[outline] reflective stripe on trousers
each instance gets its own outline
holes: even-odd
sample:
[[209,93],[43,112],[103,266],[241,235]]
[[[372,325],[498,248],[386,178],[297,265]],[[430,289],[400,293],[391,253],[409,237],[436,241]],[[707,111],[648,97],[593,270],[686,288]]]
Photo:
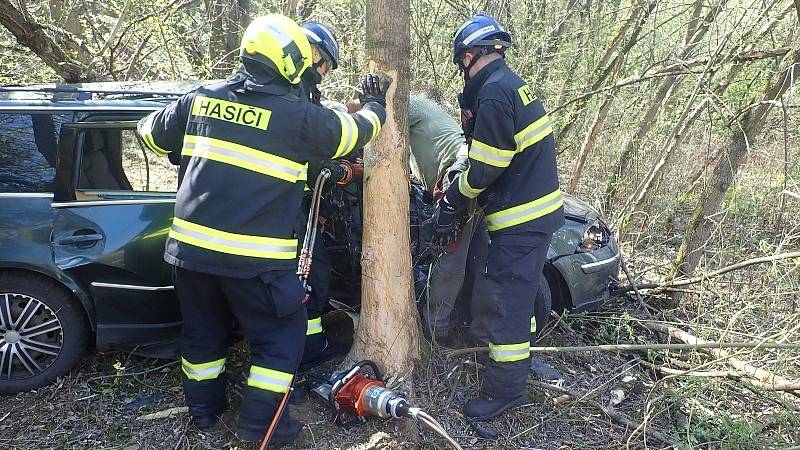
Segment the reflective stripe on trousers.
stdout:
[[308,323],[306,335],[312,335],[322,333],[323,329],[321,320],[321,316],[317,318],[308,320]]
[[224,358],[209,362],[203,363],[193,363],[182,357],[181,360],[183,373],[191,380],[200,381],[215,379],[222,373],[224,372],[226,359]]
[[489,343],[489,356],[493,361],[500,362],[512,362],[524,360],[530,356],[530,341],[513,344],[497,344]]
[[254,387],[260,389],[277,393],[286,393],[290,387],[294,374],[252,365],[250,369],[250,373],[247,382],[248,386]]

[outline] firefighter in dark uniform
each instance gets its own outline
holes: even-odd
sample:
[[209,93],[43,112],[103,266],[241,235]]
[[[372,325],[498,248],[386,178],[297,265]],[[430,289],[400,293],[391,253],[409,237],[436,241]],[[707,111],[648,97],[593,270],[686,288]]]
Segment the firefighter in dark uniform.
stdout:
[[506,65],[503,52],[511,45],[511,36],[490,16],[479,14],[463,24],[454,36],[454,61],[465,76],[465,87],[459,98],[465,131],[469,144],[469,166],[451,184],[434,215],[440,234],[451,232],[457,214],[472,198],[477,198],[484,211],[490,238],[486,267],[476,286],[472,308],[474,338],[490,348],[485,374],[478,398],[470,400],[463,409],[467,417],[479,420],[492,418],[526,401],[526,385],[532,337],[535,330],[535,298],[552,234],[564,223],[563,202],[557,175],[556,152],[552,124],[540,101],[535,98],[529,86]]
[[[328,294],[332,278],[332,267],[329,255],[324,243],[324,236],[319,235],[315,241],[312,268],[308,282],[311,289],[310,298],[306,306],[308,317],[307,333],[301,366],[301,370],[322,362],[330,356],[334,356],[343,350],[338,345],[328,340],[322,322],[321,317],[327,302]],[[318,86],[327,74],[338,67],[339,47],[336,38],[328,28],[317,22],[308,21],[300,25],[311,46],[312,52],[312,64],[301,76],[300,97],[321,106],[321,93]],[[298,235],[301,243],[305,235],[311,196],[306,194],[303,211],[298,228]],[[310,168],[312,179],[306,184],[311,186],[322,165],[321,161],[312,161]],[[338,164],[323,164],[333,172],[331,182],[341,177]]]
[[[297,24],[285,16],[274,14],[256,18],[244,33],[240,54],[242,63],[237,74],[224,81],[203,87],[139,121],[138,133],[151,150],[180,163],[181,182],[177,194],[174,220],[166,243],[165,260],[175,266],[175,285],[183,316],[181,356],[186,402],[193,421],[201,430],[211,428],[225,408],[226,356],[232,326],[236,321],[251,347],[251,363],[238,423],[238,435],[242,440],[259,441],[265,434],[283,395],[288,391],[302,353],[307,324],[303,288],[296,274],[298,245],[295,229],[307,175],[306,165],[309,160],[343,156],[375,137],[385,119],[382,92],[368,92],[369,106],[365,114],[342,115],[301,100],[295,92],[302,73],[311,63],[311,50],[307,40]],[[303,424],[284,413],[273,435],[272,442],[290,442],[298,436]]]

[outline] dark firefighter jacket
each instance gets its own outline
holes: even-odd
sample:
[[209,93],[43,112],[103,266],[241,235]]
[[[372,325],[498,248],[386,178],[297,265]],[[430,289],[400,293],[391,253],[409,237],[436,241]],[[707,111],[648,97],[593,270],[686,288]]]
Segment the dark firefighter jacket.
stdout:
[[489,64],[467,82],[462,98],[462,108],[471,109],[475,115],[474,129],[469,150],[469,168],[450,185],[446,194],[447,201],[460,209],[471,199],[476,198],[485,211],[488,231],[515,233],[529,230],[547,233],[555,232],[564,222],[563,201],[559,186],[556,163],[556,151],[552,124],[540,101],[535,98],[530,88],[500,59]]
[[182,179],[177,192],[174,221],[166,244],[165,261],[188,270],[239,278],[251,278],[270,270],[295,270],[298,244],[295,231],[307,175],[307,161],[344,156],[376,137],[385,118],[385,109],[376,103],[369,103],[358,113],[350,115],[322,108],[294,95],[278,95],[252,90],[242,77],[234,78],[204,87],[181,97],[174,103],[142,119],[138,126],[138,133],[150,149],[160,155],[168,155],[173,162],[180,157]]

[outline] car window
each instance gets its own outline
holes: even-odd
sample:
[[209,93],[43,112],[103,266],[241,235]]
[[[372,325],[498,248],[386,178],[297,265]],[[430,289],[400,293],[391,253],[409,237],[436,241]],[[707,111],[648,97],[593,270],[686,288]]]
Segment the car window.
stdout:
[[57,141],[61,125],[69,121],[70,115],[38,114],[0,113],[0,193],[45,193],[52,192],[52,184],[55,174]]
[[84,131],[80,151],[80,165],[78,173],[77,199],[118,198],[118,196],[101,195],[105,193],[145,192],[164,193],[174,193],[177,188],[177,167],[171,165],[166,158],[161,158],[146,150],[132,129],[97,128]]

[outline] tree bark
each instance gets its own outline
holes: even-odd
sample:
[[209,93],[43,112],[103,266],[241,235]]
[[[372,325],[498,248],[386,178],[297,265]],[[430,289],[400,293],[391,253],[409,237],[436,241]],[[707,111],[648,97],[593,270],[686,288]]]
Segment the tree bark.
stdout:
[[[710,218],[718,212],[723,200],[735,177],[741,164],[762,128],[775,103],[791,86],[792,82],[800,77],[800,36],[797,36],[791,50],[783,60],[778,71],[759,96],[753,97],[752,105],[740,113],[725,147],[726,154],[718,160],[706,189],[700,199],[690,220],[677,256],[674,276],[691,276],[699,263],[706,243],[713,233],[715,223]],[[676,306],[681,300],[680,293],[674,293],[673,302]]]
[[63,46],[55,42],[45,31],[43,26],[30,16],[22,3],[23,9],[18,9],[8,0],[0,0],[0,23],[10,32],[14,35],[18,43],[28,48],[39,57],[42,61],[67,82],[72,83],[94,81],[96,76],[93,72],[85,73],[83,65],[66,52]]
[[367,35],[366,54],[370,71],[385,73],[393,80],[387,95],[387,120],[379,136],[365,151],[364,207],[364,228],[362,258],[362,294],[361,319],[348,360],[370,359],[376,362],[391,376],[402,377],[408,382],[415,362],[419,357],[419,324],[412,294],[409,221],[408,142],[408,112],[410,68],[410,0],[376,0],[367,7],[366,25]]

